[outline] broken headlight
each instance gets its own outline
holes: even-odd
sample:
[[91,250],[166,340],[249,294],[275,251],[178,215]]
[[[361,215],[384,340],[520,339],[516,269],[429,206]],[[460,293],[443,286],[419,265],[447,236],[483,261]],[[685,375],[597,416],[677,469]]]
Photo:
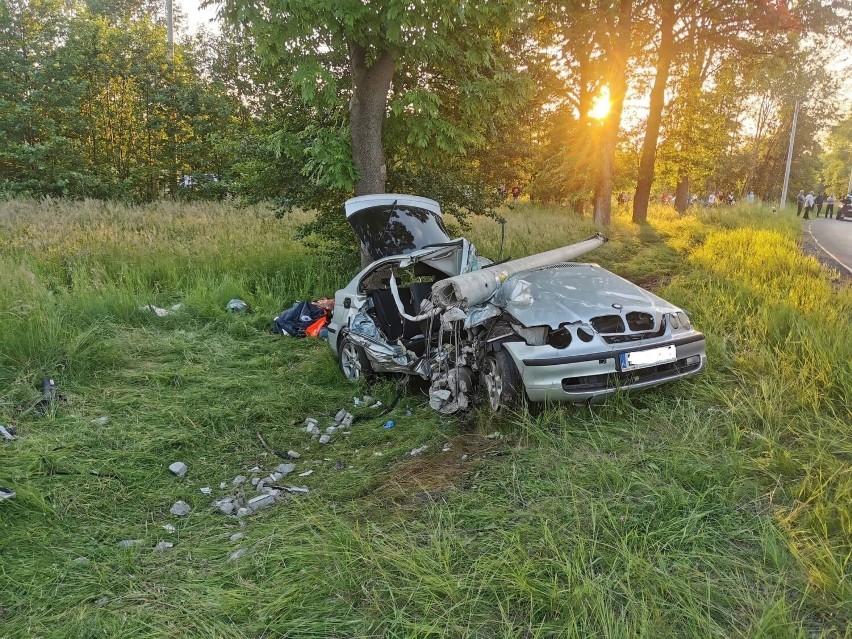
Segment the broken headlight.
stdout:
[[572,336],[569,330],[565,327],[560,328],[549,332],[547,339],[547,343],[551,346],[557,349],[562,349],[566,348],[571,344]]
[[523,338],[526,343],[531,346],[541,346],[545,344],[547,340],[548,328],[547,326],[528,328],[513,324],[512,326],[518,335]]
[[680,320],[680,324],[683,329],[688,330],[691,328],[691,322],[688,316],[685,312],[679,311],[677,314],[678,319]]
[[671,313],[667,315],[668,321],[672,329],[676,329],[680,328],[680,321],[676,313]]

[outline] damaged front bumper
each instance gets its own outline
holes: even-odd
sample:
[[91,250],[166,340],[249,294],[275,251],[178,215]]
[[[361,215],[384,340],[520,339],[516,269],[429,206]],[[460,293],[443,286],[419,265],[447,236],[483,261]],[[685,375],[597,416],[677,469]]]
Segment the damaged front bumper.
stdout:
[[[530,346],[522,342],[506,342],[502,346],[514,360],[523,382],[529,400],[534,402],[551,401],[561,401],[577,403],[595,403],[616,392],[638,390],[651,387],[700,373],[705,368],[707,360],[704,335],[696,331],[687,334],[662,340],[647,341],[643,344],[582,353],[569,349],[557,350],[548,346]],[[674,345],[676,352],[676,361],[625,371],[621,369],[621,354]]]

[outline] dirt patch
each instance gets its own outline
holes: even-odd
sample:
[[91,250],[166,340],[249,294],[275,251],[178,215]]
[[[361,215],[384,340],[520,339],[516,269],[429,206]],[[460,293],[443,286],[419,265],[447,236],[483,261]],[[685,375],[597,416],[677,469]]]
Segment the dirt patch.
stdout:
[[397,464],[383,479],[375,494],[380,500],[393,502],[399,506],[418,507],[430,502],[443,500],[448,492],[457,488],[463,483],[465,477],[486,458],[505,454],[507,447],[505,440],[489,438],[480,434],[461,434],[449,440],[447,452],[443,452],[444,445],[437,446],[418,456]]

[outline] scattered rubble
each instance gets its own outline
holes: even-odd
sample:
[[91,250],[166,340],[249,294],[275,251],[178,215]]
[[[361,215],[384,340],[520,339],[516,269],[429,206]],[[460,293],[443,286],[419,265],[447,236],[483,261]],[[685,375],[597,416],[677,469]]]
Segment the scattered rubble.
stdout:
[[237,532],[237,533],[232,534],[229,539],[232,542],[236,542],[242,540],[245,536],[245,534],[241,532]]
[[200,490],[201,493],[206,495],[210,495],[212,492],[212,488],[208,486],[206,487],[201,487]]
[[304,486],[299,487],[295,486],[289,486],[285,489],[291,493],[302,494],[306,494],[310,492],[308,487]]
[[305,432],[313,437],[320,436],[320,431],[316,423],[312,423],[305,427]]
[[144,306],[140,307],[140,311],[152,312],[159,317],[165,317],[171,315],[172,311],[162,308],[156,306],[151,304]]
[[301,455],[297,451],[291,450],[287,451],[287,456],[291,459],[299,459]]
[[171,549],[175,545],[171,542],[165,541],[160,541],[154,548],[155,551],[162,552]]
[[0,436],[6,441],[12,441],[18,438],[17,437],[16,430],[11,426],[0,424]]
[[247,506],[252,513],[269,507],[275,504],[275,494],[261,494],[249,499]]
[[299,474],[299,477],[306,477],[311,475],[312,473],[313,475],[314,470],[311,469]]
[[276,468],[276,472],[284,476],[296,470],[295,464],[289,463],[285,463],[280,465]]
[[227,488],[227,483],[225,482],[221,482],[220,481],[219,488],[223,490]]
[[125,549],[141,545],[144,543],[142,539],[125,539],[127,540],[122,540],[117,543],[117,546],[120,548]]
[[226,499],[217,500],[214,504],[221,514],[228,515],[232,515],[237,507],[233,499],[226,498]]
[[331,442],[331,436],[327,434],[323,434],[319,439],[319,443],[322,444],[327,444]]
[[261,480],[257,477],[253,477],[251,480],[252,487],[253,486],[258,486]]
[[419,455],[429,449],[429,445],[424,445],[413,449],[410,453],[411,456],[414,457]]
[[[247,478],[246,477],[242,475],[238,475],[231,482],[233,486],[239,486],[246,482]],[[223,484],[222,488],[226,487]]]
[[170,510],[171,513],[176,516],[186,516],[191,512],[191,508],[184,500],[180,500],[173,504]]
[[91,423],[96,426],[101,426],[101,427],[106,425],[110,422],[110,418],[107,416],[102,416],[91,420]]
[[236,515],[239,519],[240,518],[250,515],[252,513],[251,509],[245,507],[241,507],[237,510]]
[[448,442],[443,445],[442,452],[446,453],[451,451],[452,449],[452,445]]
[[162,527],[167,533],[172,534],[176,531],[176,529],[174,525],[168,523],[163,525],[162,526]]
[[230,300],[226,306],[226,311],[233,313],[246,313],[250,312],[248,304],[240,299],[236,298],[231,300]]
[[179,461],[171,464],[168,468],[170,472],[179,477],[185,476],[188,470],[187,464]]

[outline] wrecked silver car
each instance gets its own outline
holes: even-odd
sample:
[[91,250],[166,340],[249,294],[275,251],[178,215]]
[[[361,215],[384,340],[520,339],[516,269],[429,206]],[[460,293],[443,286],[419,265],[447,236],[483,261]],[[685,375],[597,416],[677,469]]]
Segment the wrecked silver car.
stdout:
[[686,311],[592,263],[569,262],[607,242],[601,234],[567,247],[497,264],[481,256],[467,239],[449,239],[438,202],[417,196],[386,194],[352,198],[345,203],[346,216],[372,262],[335,295],[335,306],[327,337],[345,377],[353,381],[374,373],[399,373],[418,376],[430,382],[430,406],[447,415],[470,407],[478,396],[495,412],[525,397],[530,401],[595,402],[619,390],[638,390],[697,374],[706,366],[705,337],[693,328]]

